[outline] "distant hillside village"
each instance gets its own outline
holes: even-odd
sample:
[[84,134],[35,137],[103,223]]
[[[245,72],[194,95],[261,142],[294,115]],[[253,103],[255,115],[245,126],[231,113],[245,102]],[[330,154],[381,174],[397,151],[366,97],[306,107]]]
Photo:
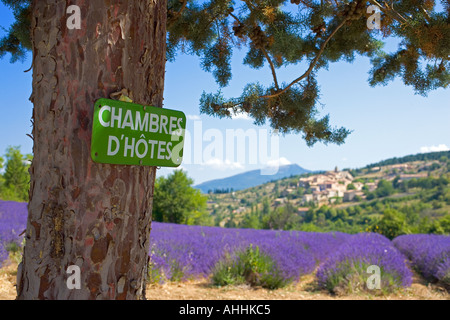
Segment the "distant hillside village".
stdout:
[[[289,202],[297,207],[298,213],[303,213],[309,210],[311,206],[319,206],[347,202],[358,202],[366,199],[367,195],[376,190],[381,180],[391,181],[397,178],[397,183],[406,180],[424,178],[428,176],[428,167],[422,163],[405,163],[369,168],[365,174],[356,178],[348,171],[339,171],[337,167],[332,171],[301,177],[294,183],[279,188],[278,197],[274,199],[273,204],[276,207]],[[241,214],[249,209],[245,206],[240,206],[231,211],[234,214]],[[267,185],[263,188],[273,191],[278,188]],[[236,192],[231,191],[231,196],[236,198]],[[214,205],[216,201],[210,201],[207,203]]]
[[[338,171],[336,167],[336,170],[327,172],[323,174],[316,175],[299,179],[298,186],[305,189],[305,193],[302,199],[303,204],[305,204],[313,202],[317,204],[323,204],[334,203],[339,198],[343,198],[343,201],[351,201],[356,197],[364,197],[362,190],[365,185],[361,182],[353,182],[354,178],[348,171]],[[371,191],[376,189],[376,182],[366,184],[366,187]]]
[[[380,167],[372,167],[370,172],[374,174],[373,181],[364,183],[359,179],[355,179],[349,171],[339,171],[337,167],[334,171],[330,171],[320,174],[307,177],[301,177],[298,182],[298,187],[306,189],[302,198],[303,205],[313,203],[319,205],[331,204],[340,199],[344,202],[348,202],[357,200],[361,200],[365,198],[365,191],[371,192],[376,190],[379,181],[381,177],[377,177],[377,173],[381,171]],[[407,164],[397,164],[383,167],[383,170],[393,173],[387,177],[383,176],[387,181],[392,180],[396,177],[400,177],[398,182],[415,178],[422,178],[427,177],[427,172],[411,173],[408,172],[418,169],[408,162]]]
[[[273,180],[267,183],[243,190],[226,190],[226,192],[209,192],[207,206],[217,225],[224,226],[234,225],[230,221],[237,223],[253,212],[255,216],[259,212],[266,216],[269,212],[284,212],[281,210],[293,210],[301,217],[315,208],[330,207],[341,209],[348,208],[369,202],[375,199],[388,197],[395,201],[401,198],[410,197],[420,197],[415,194],[423,188],[427,190],[446,182],[446,177],[450,175],[450,152],[436,152],[438,153],[422,154],[390,159],[358,169],[347,169],[341,170],[337,167],[333,170],[325,172],[309,172],[280,179]],[[442,191],[435,199],[446,198]],[[435,203],[433,208],[439,206]],[[235,186],[240,185],[236,182]]]
[[[327,172],[309,172],[278,179],[243,190],[230,190],[208,193],[207,209],[210,213],[215,225],[225,227],[262,228],[314,230],[330,231],[335,230],[359,232],[375,225],[386,210],[398,210],[403,218],[408,220],[416,227],[421,226],[422,230],[432,230],[434,220],[447,216],[450,211],[450,152],[438,152],[390,159],[357,169],[332,170]],[[446,230],[445,221],[441,230]],[[235,186],[240,186],[237,181]]]

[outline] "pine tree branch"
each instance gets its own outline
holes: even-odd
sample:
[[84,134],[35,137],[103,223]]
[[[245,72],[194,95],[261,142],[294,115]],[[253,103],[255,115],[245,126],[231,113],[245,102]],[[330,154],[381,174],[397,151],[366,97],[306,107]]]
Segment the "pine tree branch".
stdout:
[[187,0],[182,0],[182,6],[179,11],[176,11],[170,18],[167,22],[167,28],[170,28],[178,19],[181,15],[182,13],[185,9],[187,5]]
[[294,80],[288,85],[283,89],[278,91],[275,93],[271,95],[266,95],[259,97],[262,98],[266,99],[273,98],[279,96],[284,93],[288,90],[295,84],[302,80],[310,75],[317,63],[324,51],[326,46],[328,43],[341,27],[347,22],[348,18],[345,18],[331,33],[325,40],[322,44],[319,51],[316,56],[311,62],[308,69],[301,76]]
[[394,10],[392,6],[390,7],[386,2],[386,7],[385,7],[375,0],[369,0],[369,2],[376,6],[384,13],[388,15],[392,18],[400,22],[401,24],[408,23],[408,20],[395,10]]
[[258,9],[255,7],[256,6],[252,4],[251,1],[245,0],[243,0],[246,4],[250,11],[251,10]]
[[260,49],[263,53],[270,66],[272,74],[274,81],[275,87],[278,91],[279,89],[279,87],[277,79],[276,71],[273,63],[269,55],[264,47]]
[[313,1],[311,0],[300,0],[300,1],[304,6],[308,8],[312,8],[314,5]]
[[[276,72],[275,67],[266,49],[264,47],[260,49],[263,53],[270,66],[276,89],[279,90],[279,87]],[[231,17],[235,19],[240,25],[241,23],[240,21],[234,14],[230,13],[229,13]],[[246,1],[245,1],[246,3],[248,2]],[[248,3],[247,5],[249,5]]]
[[230,11],[229,15],[233,18],[240,24],[241,24],[240,20],[237,18],[239,17],[237,17],[232,13]]
[[422,6],[420,6],[421,9],[424,14],[425,18],[427,21],[428,22],[430,23],[431,22],[431,18],[427,10]]

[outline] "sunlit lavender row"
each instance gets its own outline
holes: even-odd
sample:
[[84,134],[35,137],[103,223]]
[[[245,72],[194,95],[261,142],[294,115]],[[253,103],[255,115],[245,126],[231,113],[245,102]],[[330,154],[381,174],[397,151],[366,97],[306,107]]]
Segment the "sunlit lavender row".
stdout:
[[302,275],[311,273],[321,261],[325,260],[328,255],[351,236],[343,233],[318,233],[291,231],[258,230],[248,229],[227,229],[216,227],[189,226],[154,222],[152,230],[150,256],[154,268],[159,269],[166,279],[176,279],[181,274],[183,278],[206,276],[210,274],[215,264],[227,254],[231,254],[239,250],[243,250],[251,244],[259,247],[261,251],[271,256],[286,278],[297,279]]
[[412,274],[407,265],[406,257],[402,254],[393,246],[392,242],[382,235],[372,233],[368,234],[363,233],[352,236],[327,258],[325,262],[321,264],[317,272],[318,281],[320,286],[327,289],[332,292],[336,293],[340,290],[353,292],[362,290],[368,286],[367,282],[372,274],[379,273],[380,277],[378,288],[390,291],[403,287],[409,287],[412,282]]
[[416,269],[429,281],[440,281],[450,287],[450,236],[438,235],[413,234],[400,236],[393,240],[394,245],[411,260],[412,267]]
[[23,235],[21,235],[26,228],[27,214],[27,203],[22,203],[10,201],[0,201],[0,265],[8,258],[8,254],[6,250],[12,243],[19,245],[22,243]]
[[317,277],[320,286],[334,292],[341,288],[346,291],[355,291],[364,287],[371,273],[366,271],[369,266],[374,265],[379,268],[381,277],[380,286],[389,291],[399,288],[411,286],[412,274],[407,265],[406,257],[395,248],[390,240],[378,234],[362,234],[352,235],[340,233],[317,233],[290,231],[280,231],[241,229],[225,229],[214,227],[201,227],[154,223],[153,228],[151,258],[154,274],[166,279],[179,279],[200,276],[209,276],[213,271],[215,265],[228,254],[242,250],[251,244],[259,247],[261,251],[272,257],[285,279],[296,281],[303,275],[311,273],[318,267]]

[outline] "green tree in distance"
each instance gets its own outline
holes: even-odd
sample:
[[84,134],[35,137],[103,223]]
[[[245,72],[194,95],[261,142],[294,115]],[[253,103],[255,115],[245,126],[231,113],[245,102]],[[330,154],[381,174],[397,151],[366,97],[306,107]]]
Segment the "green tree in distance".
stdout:
[[[11,200],[26,201],[28,197],[29,182],[30,178],[28,171],[29,164],[28,163],[31,159],[31,155],[22,155],[20,151],[20,147],[8,147],[5,156],[6,160],[5,169],[3,176],[3,182],[0,186],[0,197],[6,200]],[[3,165],[3,159],[0,160],[0,169]]]
[[347,186],[347,190],[356,190],[356,188],[353,183],[351,183]]
[[400,235],[408,233],[406,221],[406,217],[401,213],[396,210],[392,209],[387,209],[383,212],[383,216],[379,223],[372,227],[372,231],[377,232],[382,234],[391,240]]
[[[4,198],[3,192],[4,186],[4,180],[3,173],[2,175],[0,170],[0,173],[0,198]],[[3,164],[4,160],[0,155],[0,169],[1,171],[3,168]]]
[[206,208],[207,197],[201,194],[199,190],[192,187],[193,181],[181,170],[176,170],[167,177],[159,177],[155,183],[155,187],[153,209],[153,216],[155,221],[185,224],[210,224],[209,217]]
[[378,197],[385,197],[390,195],[394,193],[395,192],[392,182],[383,179],[379,181],[377,186],[376,193]]

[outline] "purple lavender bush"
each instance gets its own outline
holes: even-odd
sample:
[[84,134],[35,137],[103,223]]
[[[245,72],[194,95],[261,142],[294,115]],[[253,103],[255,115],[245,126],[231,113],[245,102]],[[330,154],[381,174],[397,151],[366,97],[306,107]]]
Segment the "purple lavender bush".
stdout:
[[412,234],[410,235],[403,235],[398,237],[393,240],[393,244],[407,257],[410,259],[413,268],[414,268],[424,276],[428,281],[435,282],[439,281],[445,285],[450,287],[450,236],[427,234]]
[[265,253],[260,251],[260,247],[251,245],[243,251],[234,252],[233,256],[226,257],[218,262],[212,271],[212,283],[217,286],[244,284],[271,289],[277,289],[285,286],[294,281],[294,278],[288,278],[284,276],[282,271],[272,257]]
[[18,236],[26,229],[27,217],[27,203],[23,203],[10,201],[0,201],[0,265],[8,258],[8,254],[2,254],[3,249],[6,253],[6,249],[9,247],[19,247],[22,242],[23,236]]
[[[319,286],[326,289],[332,293],[351,293],[368,290],[381,289],[381,292],[391,292],[398,288],[409,287],[412,282],[412,273],[408,268],[406,262],[406,257],[397,250],[388,239],[379,234],[371,233],[354,234],[334,252],[330,256],[327,260],[320,265],[316,274]],[[368,282],[373,273],[369,266],[376,266],[380,271],[380,280],[378,288],[369,286]]]
[[226,229],[218,227],[207,227],[170,224],[153,222],[152,224],[150,256],[151,264],[150,273],[152,281],[173,280],[200,277],[208,277],[217,263],[226,257],[245,250],[252,244],[258,247],[262,253],[271,257],[275,263],[275,266],[284,279],[293,279],[298,280],[300,276],[314,271],[317,265],[350,236],[342,233],[315,233],[295,231],[285,231],[242,229]]

